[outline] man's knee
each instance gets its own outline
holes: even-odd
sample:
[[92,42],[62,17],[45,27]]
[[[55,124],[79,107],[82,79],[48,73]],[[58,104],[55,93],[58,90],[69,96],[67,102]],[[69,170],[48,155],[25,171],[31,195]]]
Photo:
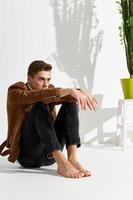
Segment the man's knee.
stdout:
[[37,101],[39,102],[36,102],[34,106],[35,108],[39,108],[40,106],[40,108],[45,107],[47,107],[47,104],[46,104],[41,101]]
[[48,105],[40,101],[38,102],[36,102],[33,108],[33,110],[42,110],[45,111],[43,110],[48,111]]
[[65,106],[70,107],[78,107],[77,103],[74,103],[66,102],[62,104]]
[[32,109],[30,113],[30,116],[35,116],[39,114],[39,112],[42,116],[42,114],[47,115],[51,114],[49,112],[49,110],[48,105],[40,101],[38,102],[36,102]]
[[77,103],[63,102],[65,103],[63,103],[61,108],[64,110],[74,110],[78,112],[79,109]]

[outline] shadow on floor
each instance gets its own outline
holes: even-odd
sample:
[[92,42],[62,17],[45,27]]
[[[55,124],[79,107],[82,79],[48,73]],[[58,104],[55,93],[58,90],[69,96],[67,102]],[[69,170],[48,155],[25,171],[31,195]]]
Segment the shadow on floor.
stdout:
[[43,167],[37,168],[25,168],[20,166],[16,167],[17,166],[13,167],[12,166],[6,167],[8,166],[4,167],[2,165],[2,168],[0,168],[0,173],[8,173],[6,174],[11,173],[24,173],[33,174],[31,173],[37,174],[50,175],[54,176],[63,177],[61,176],[58,174],[57,175],[57,170],[53,169],[48,169]]

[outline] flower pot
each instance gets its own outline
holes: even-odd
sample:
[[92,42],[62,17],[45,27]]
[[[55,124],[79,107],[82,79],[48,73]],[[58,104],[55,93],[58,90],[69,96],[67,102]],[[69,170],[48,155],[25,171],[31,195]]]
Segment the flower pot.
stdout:
[[124,98],[127,99],[133,99],[133,78],[128,78],[124,79],[121,79],[121,83],[123,91]]

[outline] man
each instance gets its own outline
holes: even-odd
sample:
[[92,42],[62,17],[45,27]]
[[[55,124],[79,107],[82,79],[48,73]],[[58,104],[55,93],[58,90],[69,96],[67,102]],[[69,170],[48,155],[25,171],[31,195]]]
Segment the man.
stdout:
[[[31,63],[28,69],[27,79],[27,83],[19,82],[12,85],[8,88],[7,103],[8,125],[8,130],[7,139],[0,145],[0,155],[5,156],[9,154],[8,161],[13,162],[17,161],[24,167],[37,167],[50,165],[56,162],[57,164],[57,172],[65,177],[74,178],[80,178],[84,176],[90,176],[92,173],[85,169],[79,162],[77,158],[77,148],[81,146],[80,142],[79,133],[78,105],[82,110],[86,110],[88,108],[95,111],[98,104],[95,98],[85,91],[80,89],[64,88],[56,88],[50,83],[52,66],[40,60],[36,60]],[[57,116],[55,110],[55,105],[57,105],[62,104]],[[67,159],[62,151],[66,144],[67,154]],[[3,152],[2,151],[6,145],[7,149]]]

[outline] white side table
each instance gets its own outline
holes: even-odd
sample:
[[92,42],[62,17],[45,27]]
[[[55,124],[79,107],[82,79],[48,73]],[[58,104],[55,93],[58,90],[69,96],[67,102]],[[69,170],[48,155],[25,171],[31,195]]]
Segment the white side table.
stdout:
[[[122,149],[124,150],[126,146],[127,138],[127,132],[129,128],[128,119],[129,116],[128,113],[129,106],[133,111],[133,99],[119,99],[118,102],[117,120],[117,129],[115,137],[115,143],[118,144],[118,135],[120,135],[120,144],[122,145]],[[133,120],[132,121],[132,127],[133,125]],[[131,118],[133,119],[133,117]]]

